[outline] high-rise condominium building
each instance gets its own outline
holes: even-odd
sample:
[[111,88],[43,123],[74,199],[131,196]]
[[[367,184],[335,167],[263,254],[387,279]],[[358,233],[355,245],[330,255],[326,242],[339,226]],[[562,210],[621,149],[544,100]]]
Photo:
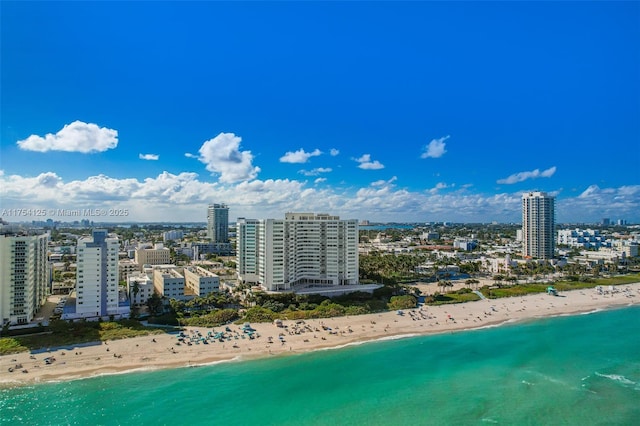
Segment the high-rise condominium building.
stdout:
[[287,213],[284,220],[270,219],[259,220],[239,218],[237,225],[237,268],[240,279],[246,282],[259,285],[270,291],[290,290],[300,287],[316,286],[321,287],[358,284],[358,220],[340,220],[338,216],[331,216],[327,214],[299,213]]
[[78,239],[77,248],[76,310],[77,317],[101,317],[111,315],[117,315],[123,313],[119,310],[118,265],[119,239],[113,234],[108,234],[106,230],[95,229],[91,236],[82,237]]
[[229,209],[227,205],[223,204],[209,204],[207,212],[207,236],[213,243],[226,243],[229,241],[228,232],[228,219]]
[[529,192],[522,195],[522,227],[523,249],[523,256],[540,259],[552,259],[554,256],[555,244],[554,242],[555,218],[554,210],[555,198],[543,192]]
[[48,293],[48,273],[47,252],[48,234],[30,235],[23,231],[14,231],[6,229],[2,229],[0,237],[0,326],[7,324],[26,324],[32,320],[39,309],[46,301]]

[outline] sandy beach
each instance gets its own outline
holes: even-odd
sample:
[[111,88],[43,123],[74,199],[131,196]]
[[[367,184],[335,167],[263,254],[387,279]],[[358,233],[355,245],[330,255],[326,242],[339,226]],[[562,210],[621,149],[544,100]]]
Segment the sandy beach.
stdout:
[[[180,343],[177,333],[157,335],[89,344],[0,356],[0,387],[20,386],[40,382],[69,380],[106,374],[115,374],[134,370],[187,367],[228,360],[278,356],[341,346],[378,339],[466,330],[509,322],[551,316],[573,314],[640,304],[640,283],[615,286],[613,293],[598,294],[594,288],[564,292],[557,296],[541,294],[439,306],[428,306],[404,311],[402,316],[395,312],[310,320],[299,323],[284,320],[282,328],[270,323],[251,323],[259,337],[250,340],[237,324],[229,324],[231,340],[222,341],[210,339],[208,344],[194,344],[198,333],[205,338],[212,328],[188,327],[182,332],[188,337]],[[215,332],[224,332],[226,327],[215,327]],[[48,365],[44,358],[55,358]],[[192,336],[194,342],[189,346]]]

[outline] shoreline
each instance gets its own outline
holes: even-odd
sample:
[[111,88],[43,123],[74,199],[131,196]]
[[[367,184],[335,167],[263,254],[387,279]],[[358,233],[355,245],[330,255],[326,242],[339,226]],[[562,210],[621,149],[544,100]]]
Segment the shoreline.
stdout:
[[[511,298],[489,299],[457,304],[422,307],[404,311],[404,316],[391,312],[308,320],[301,323],[283,319],[284,329],[269,323],[250,324],[261,337],[250,339],[242,333],[240,325],[230,324],[232,338],[223,342],[212,340],[206,344],[180,344],[176,333],[146,336],[103,342],[87,343],[42,351],[26,352],[0,356],[0,388],[11,388],[50,382],[62,382],[106,375],[126,374],[131,372],[207,366],[225,362],[250,361],[256,359],[349,347],[380,341],[394,340],[450,332],[470,331],[545,318],[595,313],[606,310],[640,305],[640,283],[617,285],[616,292],[600,295],[593,289],[572,290],[553,297],[539,293]],[[183,332],[188,336],[205,336],[213,329],[202,327],[186,327]],[[47,357],[56,358],[51,364],[44,364]],[[215,327],[216,332],[223,331],[226,327]]]

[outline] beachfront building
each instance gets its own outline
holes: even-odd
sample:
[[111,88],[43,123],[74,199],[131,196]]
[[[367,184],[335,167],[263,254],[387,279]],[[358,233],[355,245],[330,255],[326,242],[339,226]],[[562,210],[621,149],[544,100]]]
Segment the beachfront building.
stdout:
[[218,292],[220,291],[220,279],[218,275],[199,266],[190,266],[184,268],[185,290],[199,297],[203,297],[211,293]]
[[555,198],[543,192],[536,191],[523,194],[522,199],[522,227],[523,249],[523,256],[538,259],[553,259],[555,250],[554,234],[555,226],[555,216],[554,214]]
[[300,213],[287,213],[284,219],[251,219],[239,218],[237,224],[237,245],[236,260],[238,276],[241,281],[261,286],[268,291],[297,290],[314,287],[318,288],[358,284],[358,223],[356,219],[346,220],[326,214]]
[[40,308],[46,301],[48,294],[48,275],[47,246],[49,237],[47,233],[34,234],[14,227],[2,226],[0,232],[0,326],[7,324],[15,325],[20,324],[26,324],[32,320]]
[[215,243],[229,243],[228,226],[228,217],[229,209],[227,205],[223,204],[209,204],[207,211],[207,238]]
[[120,304],[119,285],[119,268],[118,263],[119,241],[116,234],[108,234],[106,230],[100,229],[94,229],[91,236],[85,236],[78,239],[77,248],[77,272],[75,298],[76,296],[75,312],[69,312],[70,318],[90,318],[110,316],[128,316],[129,307]]
[[147,301],[154,293],[154,286],[153,281],[147,274],[136,272],[129,275],[127,279],[127,292],[130,296],[131,306],[138,306],[138,307],[146,305]]
[[145,265],[162,265],[169,264],[171,259],[170,256],[170,252],[169,248],[164,247],[163,243],[158,243],[152,248],[146,248],[142,247],[136,249],[135,254],[135,261],[139,266],[139,270],[142,271]]
[[162,297],[179,300],[185,300],[185,277],[173,266],[168,267],[155,267],[153,270],[153,283],[155,292]]

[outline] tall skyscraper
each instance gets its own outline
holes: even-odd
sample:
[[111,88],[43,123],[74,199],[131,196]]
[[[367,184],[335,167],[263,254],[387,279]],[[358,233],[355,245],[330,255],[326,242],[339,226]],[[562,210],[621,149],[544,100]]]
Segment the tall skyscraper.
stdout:
[[223,204],[209,204],[207,212],[207,236],[213,243],[226,243],[229,241],[228,236],[228,215],[229,209],[227,205]]
[[555,245],[554,239],[555,221],[555,198],[546,194],[545,192],[529,192],[522,195],[522,227],[523,249],[523,256],[539,259],[551,259],[554,257]]
[[23,230],[14,229],[0,226],[0,326],[7,324],[26,324],[32,320],[39,309],[46,301],[48,294],[48,271],[47,252],[48,234],[33,235]]
[[123,312],[119,310],[118,265],[119,241],[117,236],[108,234],[106,230],[95,229],[90,237],[82,237],[78,239],[77,248],[76,310],[77,317],[100,317],[112,315],[117,315]]
[[321,287],[359,284],[358,251],[358,220],[340,220],[338,216],[308,213],[287,213],[284,220],[272,219],[259,220],[239,218],[237,225],[237,268],[240,279],[246,282],[259,285],[270,291],[289,290],[310,285]]

